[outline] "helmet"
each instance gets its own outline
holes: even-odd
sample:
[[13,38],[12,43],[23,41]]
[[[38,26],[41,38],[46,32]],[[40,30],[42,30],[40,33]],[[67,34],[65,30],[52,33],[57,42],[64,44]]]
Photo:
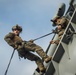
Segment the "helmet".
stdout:
[[54,22],[61,17],[59,16],[54,17],[51,21]]
[[18,31],[22,32],[22,27],[17,24],[15,24],[17,25],[12,27],[12,31],[15,30],[20,30]]
[[56,23],[54,22],[58,21],[56,20],[60,18],[60,16],[57,16],[55,17],[50,21],[54,23],[51,25],[56,26]]

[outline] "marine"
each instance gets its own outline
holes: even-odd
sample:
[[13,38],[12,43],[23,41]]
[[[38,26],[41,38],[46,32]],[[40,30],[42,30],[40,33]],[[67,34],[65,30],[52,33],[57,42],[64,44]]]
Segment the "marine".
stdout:
[[61,25],[66,27],[69,21],[65,16],[59,17],[61,16],[57,16],[50,21],[53,22],[53,26]]
[[[45,72],[46,71],[46,68],[44,66],[42,59],[47,63],[48,63],[49,61],[51,61],[52,58],[53,57],[49,56],[44,52],[44,50],[38,45],[34,43],[34,41],[33,40],[26,41],[22,40],[22,38],[20,37],[20,34],[22,32],[22,27],[17,24],[14,26],[12,27],[12,32],[9,33],[4,37],[4,39],[11,47],[13,47],[14,49],[16,49],[20,57],[26,59],[27,58],[28,60],[35,61],[40,71],[40,72]],[[32,52],[36,52],[39,56],[38,56],[32,53]],[[39,56],[41,56],[39,57]],[[41,58],[40,58],[41,57]],[[41,58],[42,58],[42,59]]]
[[61,39],[63,34],[65,30],[66,29],[60,26],[62,25],[58,25],[56,29],[57,29],[58,39],[56,40],[51,40],[50,43],[53,44],[57,44],[58,45],[60,41],[60,39]]
[[58,26],[56,28],[58,36],[58,40],[51,40],[50,43],[52,44],[56,43],[54,44],[59,44],[59,42],[67,26],[69,21],[65,16],[59,17],[61,16],[56,16],[55,18],[50,21],[52,21],[54,26]]

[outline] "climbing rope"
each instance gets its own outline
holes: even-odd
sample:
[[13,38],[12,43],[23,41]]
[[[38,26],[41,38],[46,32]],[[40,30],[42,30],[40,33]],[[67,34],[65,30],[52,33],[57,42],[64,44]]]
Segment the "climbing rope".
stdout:
[[40,37],[37,38],[32,41],[35,41],[42,38],[47,36],[53,33],[52,31],[51,33],[49,33]]
[[7,75],[8,70],[11,63],[11,61],[15,52],[15,49],[14,49],[12,54],[8,65],[4,75]]

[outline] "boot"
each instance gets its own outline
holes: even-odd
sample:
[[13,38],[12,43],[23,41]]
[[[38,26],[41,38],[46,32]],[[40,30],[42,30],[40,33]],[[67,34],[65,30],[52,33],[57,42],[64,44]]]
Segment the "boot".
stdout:
[[40,67],[39,70],[40,68],[40,72],[45,73],[46,72],[46,68],[44,67]]
[[47,64],[50,60],[51,62],[52,57],[49,56],[44,59],[44,60]]
[[45,72],[46,70],[46,69],[43,64],[42,61],[43,60],[36,60],[36,64],[38,65],[38,72]]
[[37,68],[36,71],[39,73],[45,73],[46,72],[46,68],[39,68],[41,69]]
[[45,71],[46,73],[46,68],[40,68],[39,71],[40,69],[39,73],[40,75],[44,75]]
[[44,72],[41,72],[38,74],[43,75],[44,75]]

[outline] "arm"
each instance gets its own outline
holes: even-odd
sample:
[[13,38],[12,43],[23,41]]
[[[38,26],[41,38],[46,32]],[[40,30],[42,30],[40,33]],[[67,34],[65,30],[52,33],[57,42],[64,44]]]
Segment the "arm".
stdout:
[[52,40],[51,39],[50,44],[57,44],[58,45],[60,40]]
[[69,21],[64,17],[62,17],[59,24],[63,27],[61,28],[65,28],[64,29],[67,27]]
[[7,34],[4,38],[4,39],[10,46],[15,47],[15,45],[13,41],[14,37],[15,37],[14,33],[11,33]]

